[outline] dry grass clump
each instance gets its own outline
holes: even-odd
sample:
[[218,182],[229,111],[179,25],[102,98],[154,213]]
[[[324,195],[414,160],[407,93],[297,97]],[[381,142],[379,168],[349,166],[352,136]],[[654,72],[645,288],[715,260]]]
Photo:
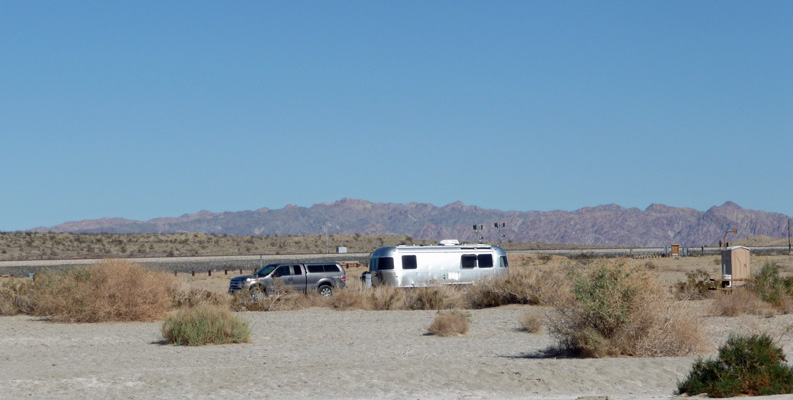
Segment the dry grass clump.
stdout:
[[404,299],[405,293],[404,289],[387,286],[380,286],[369,289],[366,295],[368,304],[369,304],[372,310],[405,310],[405,303]]
[[188,285],[184,285],[174,293],[173,306],[177,308],[190,307],[194,307],[203,304],[209,304],[218,306],[222,305],[227,306],[229,305],[229,298],[227,295],[204,289],[193,288]]
[[538,267],[524,267],[522,268],[511,268],[507,274],[488,279],[470,287],[466,294],[467,306],[475,309],[493,307],[511,304],[524,304],[543,305],[550,304],[551,300],[558,295],[559,291],[567,285],[567,280],[558,269],[550,269]]
[[543,324],[544,315],[538,312],[527,311],[520,317],[519,322],[522,329],[527,332],[535,334],[540,332],[542,330]]
[[168,342],[177,345],[184,345],[195,346],[209,344],[245,343],[249,341],[251,333],[248,322],[230,313],[228,308],[206,304],[181,310],[174,316],[166,320],[161,327],[161,333]]
[[283,290],[275,291],[266,295],[245,290],[239,291],[232,297],[229,305],[231,310],[236,311],[292,311],[315,307],[329,306],[332,299],[338,296],[340,291],[336,291],[330,299],[320,296],[315,292],[311,291],[308,293],[296,292],[289,289]]
[[748,314],[750,315],[771,316],[775,315],[776,311],[772,305],[763,301],[755,292],[744,288],[736,288],[735,290],[718,293],[714,296],[713,311],[716,315],[731,317]]
[[106,260],[97,265],[58,271],[48,271],[37,275],[31,289],[33,301],[32,314],[46,317],[54,321],[64,322],[150,321],[164,318],[173,301],[174,279],[170,274],[145,268],[139,265],[117,260]]
[[469,327],[470,314],[459,310],[450,310],[446,311],[439,311],[432,323],[428,328],[428,332],[435,335],[447,337],[463,335],[468,331]]
[[701,326],[684,304],[668,297],[666,288],[661,282],[657,275],[639,267],[630,267],[620,260],[600,260],[581,269],[571,269],[569,273],[571,288],[565,295],[554,299],[555,312],[550,315],[548,328],[550,333],[558,339],[561,347],[572,354],[588,357],[633,356],[645,357],[660,356],[684,356],[705,351],[708,345]]
[[0,315],[5,316],[30,313],[33,309],[32,298],[32,280],[23,279],[3,279],[0,283]]
[[405,302],[408,309],[415,310],[439,310],[457,308],[463,303],[463,297],[465,293],[457,287],[447,286],[430,287],[416,288],[408,289],[405,294]]
[[356,309],[363,310],[370,310],[371,307],[363,293],[359,290],[348,289],[346,290],[338,290],[334,292],[333,296],[327,299],[328,302],[334,309],[343,311]]

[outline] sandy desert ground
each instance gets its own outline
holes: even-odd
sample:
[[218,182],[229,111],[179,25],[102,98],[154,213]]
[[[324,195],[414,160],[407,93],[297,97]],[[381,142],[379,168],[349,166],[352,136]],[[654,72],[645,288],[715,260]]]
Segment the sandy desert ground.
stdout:
[[[436,313],[432,311],[339,311],[317,308],[298,311],[238,313],[251,324],[253,335],[251,344],[184,347],[163,344],[159,323],[58,324],[28,316],[0,317],[0,399],[101,399],[263,398],[278,399],[330,398],[335,399],[574,399],[590,396],[607,396],[611,399],[673,399],[676,385],[688,372],[696,357],[583,359],[549,357],[544,351],[556,342],[547,333],[531,334],[520,330],[518,320],[527,310],[546,311],[542,306],[511,306],[471,311],[471,328],[465,336],[444,338],[425,334]],[[710,357],[731,332],[772,334],[788,355],[793,354],[793,335],[786,330],[793,325],[793,314],[770,317],[746,316],[731,318],[711,316],[708,300],[694,302],[694,312],[699,314],[714,344]],[[197,286],[224,291],[227,277],[209,279],[197,277],[191,281]],[[681,265],[657,260],[657,267],[672,277],[672,271]],[[702,258],[703,265],[714,267],[713,260]]]
[[[608,396],[612,399],[672,399],[677,382],[685,376],[695,358],[553,359],[542,352],[555,342],[546,334],[530,334],[518,329],[518,319],[530,306],[509,306],[471,312],[471,330],[464,336],[447,338],[427,335],[425,330],[435,316],[434,311],[336,311],[317,308],[291,312],[251,312],[238,314],[250,322],[253,333],[251,344],[190,347],[165,345],[159,332],[160,323],[57,324],[26,316],[1,317],[0,325],[0,398],[71,399],[75,398],[104,399],[260,398],[283,399],[324,398],[385,399],[574,399],[584,396]],[[793,351],[793,339],[783,331],[793,323],[793,316],[724,318],[706,317],[707,301],[703,301],[700,308],[714,343],[722,343],[730,332],[769,332],[779,339],[787,355]]]

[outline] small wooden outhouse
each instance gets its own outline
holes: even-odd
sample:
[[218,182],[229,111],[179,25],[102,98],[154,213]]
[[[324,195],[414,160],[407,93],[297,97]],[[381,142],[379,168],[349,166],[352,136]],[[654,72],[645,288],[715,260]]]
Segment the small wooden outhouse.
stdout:
[[744,285],[750,276],[750,249],[742,246],[734,246],[722,250],[721,257],[722,279],[726,280],[726,287],[739,287]]
[[672,244],[671,247],[671,253],[672,257],[676,259],[679,258],[680,252],[680,245],[678,244]]

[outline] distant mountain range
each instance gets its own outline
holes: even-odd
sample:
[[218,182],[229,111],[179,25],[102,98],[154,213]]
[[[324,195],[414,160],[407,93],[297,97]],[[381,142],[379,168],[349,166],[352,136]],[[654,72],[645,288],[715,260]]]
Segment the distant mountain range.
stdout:
[[[454,238],[464,241],[477,241],[481,235],[485,241],[498,242],[499,231],[493,225],[497,222],[504,225],[501,231],[505,241],[577,244],[612,246],[661,246],[676,243],[686,246],[713,245],[722,239],[727,231],[737,230],[737,234],[728,234],[727,240],[763,235],[773,238],[785,237],[789,217],[783,214],[744,209],[731,201],[705,211],[654,204],[645,209],[625,208],[615,204],[587,207],[573,211],[501,211],[466,205],[459,201],[440,207],[424,203],[394,204],[351,199],[343,199],[335,202],[316,204],[308,208],[290,205],[276,210],[264,208],[258,210],[217,213],[206,211],[175,217],[138,221],[119,218],[107,218],[69,222],[49,228],[42,227],[30,230],[36,232],[110,233],[160,233],[199,232],[221,235],[306,235],[330,233],[376,235],[408,235],[418,239],[435,239]],[[482,225],[483,230],[475,231],[473,225]]]

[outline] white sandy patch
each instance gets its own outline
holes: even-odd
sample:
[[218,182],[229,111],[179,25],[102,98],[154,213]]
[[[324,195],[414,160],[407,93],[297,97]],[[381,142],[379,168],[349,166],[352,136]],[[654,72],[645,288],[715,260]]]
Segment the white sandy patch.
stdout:
[[[542,351],[555,343],[548,334],[529,334],[519,330],[519,319],[529,306],[511,306],[471,312],[472,324],[466,336],[447,338],[426,335],[426,329],[435,317],[434,311],[338,311],[315,309],[292,312],[251,312],[238,314],[250,322],[253,333],[251,344],[190,347],[163,345],[159,323],[57,324],[26,316],[0,317],[0,399],[34,398],[41,399],[131,399],[240,398],[291,399],[315,398],[358,399],[477,399],[481,398],[532,399],[573,399],[583,396],[608,396],[613,399],[672,399],[677,382],[684,378],[695,358],[666,358],[564,359],[543,358]],[[707,318],[706,323],[716,341],[723,341],[731,331],[745,332],[747,327],[779,333],[786,353],[793,351],[790,338],[780,333],[793,322],[790,316],[775,317]]]

